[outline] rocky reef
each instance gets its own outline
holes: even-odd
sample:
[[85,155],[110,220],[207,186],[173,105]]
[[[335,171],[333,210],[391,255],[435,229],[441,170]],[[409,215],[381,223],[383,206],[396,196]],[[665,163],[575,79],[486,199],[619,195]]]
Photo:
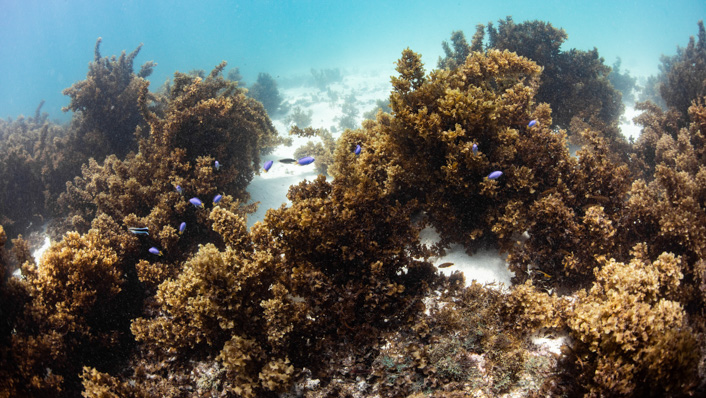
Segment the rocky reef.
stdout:
[[[260,157],[281,142],[263,106],[222,74],[224,62],[207,74],[176,74],[163,91],[150,92],[146,78],[153,63],[133,74],[131,64],[138,51],[104,59],[97,49],[86,80],[66,90],[77,116],[69,127],[54,126],[41,116],[4,122],[0,150],[15,157],[3,157],[0,178],[11,189],[22,177],[30,189],[18,199],[42,197],[31,211],[57,217],[52,229],[60,238],[36,264],[22,238],[6,251],[6,230],[0,226],[0,396],[64,397],[147,396],[319,397],[330,396],[496,396],[507,393],[529,396],[684,396],[704,393],[706,312],[706,100],[701,92],[691,96],[686,111],[670,95],[681,84],[700,78],[702,60],[703,32],[670,62],[669,72],[680,75],[664,90],[669,111],[650,103],[640,103],[642,134],[634,144],[618,140],[619,99],[597,52],[558,51],[567,34],[540,20],[516,25],[509,17],[497,27],[479,25],[470,46],[461,32],[454,32],[439,69],[426,72],[420,54],[404,49],[391,84],[390,109],[335,138],[324,130],[292,128],[292,134],[323,137],[324,145],[304,147],[334,179],[321,177],[289,187],[289,204],[271,210],[248,230],[248,186],[260,167]],[[485,247],[506,253],[515,283],[503,290],[464,281],[462,274],[441,275],[429,260],[455,243],[470,253]],[[568,337],[561,353],[551,353],[531,342],[537,334]],[[420,242],[423,228],[437,229],[442,240],[431,248]],[[23,219],[2,197],[2,224]],[[574,156],[569,152],[566,128],[582,146]],[[53,179],[68,173],[82,163],[60,191]],[[7,275],[10,263],[21,264],[22,278]],[[584,68],[588,81],[577,82],[571,68]],[[86,151],[67,155],[80,142]],[[487,28],[490,46],[481,45]],[[105,128],[111,119],[122,128]]]

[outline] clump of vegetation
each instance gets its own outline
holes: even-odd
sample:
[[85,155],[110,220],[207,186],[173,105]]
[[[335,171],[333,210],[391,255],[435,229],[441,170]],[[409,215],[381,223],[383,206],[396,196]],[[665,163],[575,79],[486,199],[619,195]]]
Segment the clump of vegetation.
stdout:
[[453,31],[450,39],[452,44],[451,45],[446,41],[442,42],[442,48],[446,56],[440,57],[437,64],[439,69],[454,69],[464,64],[466,59],[470,54],[472,52],[482,52],[483,50],[484,25],[478,25],[476,33],[473,38],[472,45],[469,45],[462,31]]
[[61,174],[74,166],[74,161],[83,161],[82,157],[76,158],[68,153],[69,158],[65,159],[54,151],[65,144],[68,132],[66,128],[46,121],[46,115],[42,116],[38,107],[35,117],[26,118],[21,116],[16,120],[0,120],[0,222],[6,229],[10,237],[15,237],[20,233],[24,233],[30,224],[41,225],[44,219],[51,214],[51,199],[56,197],[64,187],[52,178],[59,179]]
[[292,124],[300,128],[308,128],[311,124],[313,112],[312,110],[304,111],[297,105],[287,116],[284,121],[287,125]]
[[687,394],[693,390],[697,382],[697,366],[700,356],[696,337],[687,323],[686,314],[681,304],[676,300],[682,274],[681,258],[665,252],[654,261],[650,263],[645,245],[638,245],[633,250],[633,259],[627,264],[605,259],[603,267],[596,271],[596,281],[588,293],[583,292],[578,295],[577,302],[568,319],[568,324],[578,343],[575,349],[575,354],[583,380],[591,395],[617,394],[627,396],[636,396],[672,394],[676,395]]
[[613,65],[608,78],[615,89],[621,92],[623,102],[631,104],[635,102],[635,92],[637,88],[637,79],[631,76],[629,71],[621,71],[621,67],[622,61],[620,57],[618,57]]
[[[70,214],[73,227],[83,232],[97,213],[104,213],[121,222],[132,213],[138,217],[137,223],[149,225],[154,234],[163,231],[162,247],[176,247],[176,227],[183,221],[196,221],[195,215],[188,216],[189,197],[197,196],[205,200],[219,194],[227,194],[239,201],[248,201],[247,186],[260,166],[260,152],[273,148],[278,142],[277,134],[259,102],[245,96],[235,83],[224,79],[219,75],[226,63],[222,63],[204,79],[177,72],[157,113],[149,110],[147,104],[147,86],[141,99],[141,105],[150,130],[149,138],[141,140],[140,153],[122,160],[110,155],[102,164],[92,161],[83,169],[83,175],[70,183],[59,201]],[[219,168],[214,167],[216,159],[220,164]],[[181,194],[175,189],[179,185]]]
[[688,110],[692,103],[706,95],[706,31],[702,19],[698,23],[699,32],[697,41],[692,35],[686,48],[677,47],[677,54],[671,57],[663,56],[661,60],[659,82],[660,80],[659,91],[661,96],[669,108],[675,108],[683,117],[682,126],[684,125],[688,115]]
[[226,75],[226,79],[234,82],[238,82],[239,85],[243,86],[245,85],[243,79],[243,77],[240,72],[239,67],[234,67],[229,70]]
[[66,188],[66,182],[80,174],[82,165],[92,158],[100,161],[110,154],[116,153],[122,156],[137,148],[138,127],[146,127],[139,107],[138,98],[155,63],[146,62],[138,73],[133,72],[133,62],[141,47],[126,55],[124,51],[120,57],[102,57],[99,50],[101,39],[96,42],[93,61],[89,65],[87,79],[76,83],[63,92],[71,98],[70,103],[65,109],[75,111],[70,126],[61,126],[48,121],[46,114],[41,115],[41,103],[33,117],[27,118],[21,117],[14,121],[0,121],[0,219],[12,237],[23,231],[31,224],[42,225],[46,218],[62,214],[56,200]]
[[374,120],[376,117],[377,113],[381,111],[385,113],[391,113],[391,109],[389,103],[389,101],[385,100],[376,100],[376,104],[374,108],[368,111],[363,114],[363,119],[367,119]]
[[316,170],[321,174],[328,175],[328,168],[333,164],[334,154],[336,147],[336,141],[328,130],[324,129],[314,129],[310,127],[302,129],[297,126],[293,126],[290,131],[290,135],[297,135],[301,137],[317,137],[321,142],[309,141],[304,145],[296,149],[293,156],[298,159],[308,156],[316,158],[315,164]]
[[[569,156],[564,135],[551,130],[550,108],[545,105],[534,106],[534,98],[539,82],[539,67],[529,60],[506,51],[473,52],[456,70],[437,70],[426,76],[418,54],[407,49],[398,63],[399,77],[393,77],[393,92],[390,99],[392,114],[379,113],[375,121],[365,121],[361,130],[352,130],[341,135],[334,165],[329,171],[334,177],[354,183],[360,180],[371,180],[380,186],[385,194],[405,204],[413,201],[426,218],[441,234],[443,245],[458,241],[471,251],[487,243],[511,251],[510,261],[520,283],[533,275],[532,269],[540,269],[556,277],[564,271],[562,250],[580,252],[582,259],[593,259],[593,252],[582,248],[581,237],[590,234],[593,241],[601,238],[609,229],[591,228],[593,217],[586,219],[583,208],[603,200],[604,195],[617,205],[630,185],[624,178],[628,169],[616,163],[598,137],[592,138],[596,145],[582,151],[578,160]],[[567,277],[578,281],[593,270],[588,262],[584,268],[574,267]],[[528,230],[531,238],[517,246],[517,236]],[[496,179],[487,178],[494,171],[501,171],[503,175]],[[358,144],[363,150],[358,157],[352,152]],[[609,219],[618,218],[611,207]]]
[[258,76],[257,81],[249,87],[248,95],[252,98],[262,103],[269,116],[273,117],[287,112],[283,104],[283,100],[278,88],[277,83],[271,75],[267,73],[259,73]]
[[[356,342],[366,344],[376,340],[379,333],[405,321],[426,289],[425,280],[431,280],[432,274],[428,264],[412,258],[425,255],[416,238],[417,231],[408,223],[409,211],[381,200],[375,189],[349,189],[336,183],[329,183],[321,176],[312,182],[304,182],[289,191],[292,207],[268,211],[264,221],[248,231],[241,216],[219,208],[212,210],[209,217],[225,243],[225,250],[220,250],[212,245],[203,246],[185,265],[178,278],[165,280],[157,290],[155,316],[136,319],[131,328],[146,350],[161,359],[161,366],[150,365],[149,377],[142,376],[137,379],[146,391],[159,391],[161,369],[167,369],[169,357],[200,360],[215,358],[226,371],[221,376],[223,390],[243,396],[256,396],[284,390],[291,385],[293,372],[304,367],[323,373],[331,371],[321,357],[333,348]],[[176,372],[188,374],[191,364]]]
[[87,79],[79,82],[64,90],[64,94],[71,98],[69,105],[63,109],[76,112],[72,122],[77,139],[81,144],[82,151],[99,161],[112,153],[122,158],[130,151],[137,150],[137,141],[134,135],[138,126],[145,127],[145,121],[139,107],[138,98],[142,92],[142,87],[147,83],[146,79],[151,73],[156,63],[146,62],[137,73],[133,73],[133,63],[140,50],[142,45],[129,54],[123,52],[120,57],[101,57],[99,49],[102,38],[96,41],[94,61],[90,63]]
[[39,267],[27,262],[23,267],[24,281],[15,281],[16,295],[12,302],[19,305],[6,318],[13,331],[4,351],[2,368],[6,369],[0,391],[9,396],[61,396],[62,391],[79,391],[81,366],[90,364],[112,371],[124,365],[124,354],[132,345],[132,337],[126,333],[129,320],[139,312],[139,297],[134,289],[136,281],[122,255],[135,249],[136,239],[128,234],[117,232],[114,224],[103,218],[95,220],[93,229],[85,235],[70,233],[60,242],[51,247]]
[[541,82],[537,90],[535,100],[539,103],[548,103],[552,109],[552,122],[569,132],[569,137],[580,142],[580,132],[588,127],[601,133],[615,152],[625,152],[625,141],[619,133],[617,126],[623,110],[620,92],[611,85],[609,78],[611,68],[606,65],[596,49],[585,51],[574,49],[563,51],[559,48],[567,37],[566,32],[542,21],[530,21],[516,24],[511,17],[498,21],[497,27],[490,22],[485,29],[479,24],[470,46],[461,32],[452,33],[453,51],[448,44],[443,45],[447,56],[439,60],[439,65],[452,69],[462,64],[466,56],[473,51],[482,51],[484,37],[487,30],[488,40],[487,49],[507,50],[532,60],[543,68]]
[[358,126],[357,119],[359,111],[356,105],[356,98],[352,93],[345,97],[345,98],[341,108],[342,113],[341,116],[337,117],[338,127],[342,130],[349,129],[353,129]]
[[339,68],[320,69],[319,70],[312,68],[311,73],[313,80],[314,84],[318,89],[322,91],[326,91],[330,84],[342,81],[342,75]]

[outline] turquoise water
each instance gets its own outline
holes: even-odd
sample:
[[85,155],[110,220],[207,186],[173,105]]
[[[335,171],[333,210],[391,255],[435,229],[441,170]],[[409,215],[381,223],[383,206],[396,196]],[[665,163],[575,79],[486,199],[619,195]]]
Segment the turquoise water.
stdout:
[[452,30],[463,30],[470,40],[477,24],[512,16],[516,23],[539,18],[565,29],[570,36],[564,47],[586,50],[596,47],[610,66],[619,55],[623,59],[622,67],[637,76],[657,74],[660,54],[674,55],[677,45],[686,46],[689,37],[697,33],[697,21],[706,17],[706,4],[703,0],[655,1],[508,1],[491,3],[486,1],[192,1],[94,1],[0,0],[0,117],[31,115],[41,100],[47,100],[43,109],[52,119],[69,120],[60,110],[69,101],[60,91],[85,77],[97,37],[102,37],[101,53],[105,56],[135,49],[141,43],[145,44],[136,60],[137,67],[150,59],[158,64],[151,78],[153,91],[177,70],[210,69],[222,60],[229,61],[229,67],[239,67],[246,82],[253,82],[260,71],[280,78],[309,72],[310,68],[377,69],[385,79],[394,72],[394,63],[403,49],[409,47],[422,54],[428,68],[434,67],[441,52],[441,42],[448,39]]

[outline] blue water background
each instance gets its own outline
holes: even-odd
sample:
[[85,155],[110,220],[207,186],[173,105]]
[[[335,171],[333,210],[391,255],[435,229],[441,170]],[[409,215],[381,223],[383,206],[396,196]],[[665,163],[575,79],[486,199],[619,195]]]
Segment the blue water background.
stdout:
[[610,66],[619,55],[623,61],[622,67],[637,76],[657,74],[660,54],[674,55],[677,45],[686,46],[689,36],[698,34],[697,21],[706,17],[706,1],[673,0],[669,1],[448,1],[442,0],[422,1],[171,1],[0,0],[0,117],[31,115],[41,100],[47,100],[43,109],[55,120],[68,120],[71,115],[60,112],[69,101],[60,91],[85,77],[97,37],[102,37],[101,53],[105,56],[135,49],[141,43],[145,44],[136,60],[136,70],[146,61],[153,60],[158,64],[150,80],[153,91],[176,71],[188,72],[193,69],[210,70],[222,60],[229,61],[229,68],[238,66],[246,82],[252,83],[261,71],[279,78],[309,73],[310,68],[339,68],[343,71],[378,69],[385,80],[394,73],[394,62],[406,46],[421,54],[428,69],[433,68],[442,52],[441,42],[448,39],[452,30],[462,29],[470,41],[477,24],[503,19],[510,14],[516,23],[538,18],[565,29],[570,36],[563,48],[591,49],[595,46]]

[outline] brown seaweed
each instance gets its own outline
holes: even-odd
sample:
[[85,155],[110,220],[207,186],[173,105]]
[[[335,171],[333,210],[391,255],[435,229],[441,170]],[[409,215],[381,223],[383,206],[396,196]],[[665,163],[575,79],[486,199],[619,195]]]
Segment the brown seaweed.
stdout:
[[551,23],[536,20],[516,24],[510,16],[504,20],[499,20],[497,27],[488,22],[486,29],[479,25],[471,45],[466,44],[462,32],[454,32],[451,39],[454,44],[454,52],[445,44],[446,57],[439,60],[439,66],[452,69],[462,64],[470,51],[481,51],[485,29],[488,36],[487,49],[507,50],[532,60],[542,67],[541,83],[536,91],[535,102],[540,103],[547,103],[551,106],[553,123],[567,131],[571,140],[581,143],[579,132],[589,126],[593,129],[601,132],[613,150],[619,153],[626,151],[626,142],[620,135],[616,125],[623,110],[620,92],[613,88],[608,78],[611,68],[605,64],[595,48],[590,51],[571,49],[567,51],[561,50],[561,46],[568,36],[564,30],[555,28]]
[[689,42],[685,48],[678,47],[676,56],[662,56],[660,68],[661,73],[657,78],[660,83],[658,87],[661,97],[669,108],[675,108],[682,116],[681,122],[686,122],[689,109],[693,102],[702,98],[706,93],[706,31],[702,19],[698,23],[698,38],[690,37]]
[[102,57],[100,53],[102,38],[98,38],[95,47],[94,61],[90,63],[86,80],[80,81],[65,89],[63,93],[72,99],[64,111],[74,111],[73,123],[77,138],[84,146],[82,150],[100,161],[108,155],[113,154],[122,158],[130,151],[137,150],[137,141],[134,136],[137,126],[145,127],[145,121],[140,110],[138,99],[142,91],[141,86],[147,83],[146,79],[151,73],[156,63],[150,61],[144,64],[138,73],[133,72],[133,63],[142,46],[138,46],[135,50],[128,54],[123,51],[120,57]]
[[[311,396],[357,394],[461,396],[470,392],[494,395],[520,391],[528,395],[686,395],[699,393],[706,297],[706,145],[706,98],[691,100],[686,125],[677,111],[664,112],[647,103],[639,120],[644,132],[627,159],[615,152],[610,113],[602,114],[593,96],[588,119],[570,124],[584,144],[574,158],[568,153],[565,130],[553,129],[551,106],[537,103],[541,68],[532,60],[507,51],[482,50],[480,27],[465,58],[463,35],[454,35],[453,68],[426,72],[418,54],[405,49],[392,82],[391,109],[324,146],[332,182],[322,176],[289,188],[291,205],[269,210],[264,220],[247,229],[247,186],[259,167],[259,156],[279,141],[263,108],[234,84],[220,76],[224,63],[202,77],[177,73],[163,94],[152,94],[140,83],[137,105],[144,122],[136,127],[137,152],[90,161],[59,200],[73,228],[35,266],[22,239],[10,253],[23,263],[23,279],[3,278],[0,287],[0,396],[275,396],[292,391]],[[518,283],[505,293],[472,283],[466,288],[461,273],[442,278],[427,260],[433,253],[419,242],[419,230],[429,224],[440,230],[443,245],[461,242],[470,253],[485,245],[505,251]],[[569,333],[574,339],[561,361],[532,351],[528,334],[541,329]],[[558,34],[550,25],[532,24],[520,28],[508,21],[490,35],[524,38],[523,28]],[[12,149],[31,166],[30,140],[15,138]],[[0,274],[7,273],[6,233],[0,226]],[[576,56],[599,71],[596,53]],[[127,227],[147,227],[150,237],[132,235]],[[189,197],[201,197],[204,207],[191,206]],[[146,249],[157,245],[164,255],[152,256]],[[38,116],[30,130],[51,132],[38,127],[42,119]],[[24,174],[41,181],[41,174],[31,169]],[[224,196],[216,205],[207,200],[217,193]],[[501,178],[487,179],[491,171],[503,171]],[[183,220],[189,225],[182,235],[176,228]],[[23,121],[12,126],[19,131],[28,125]],[[527,379],[541,382],[528,388]]]

